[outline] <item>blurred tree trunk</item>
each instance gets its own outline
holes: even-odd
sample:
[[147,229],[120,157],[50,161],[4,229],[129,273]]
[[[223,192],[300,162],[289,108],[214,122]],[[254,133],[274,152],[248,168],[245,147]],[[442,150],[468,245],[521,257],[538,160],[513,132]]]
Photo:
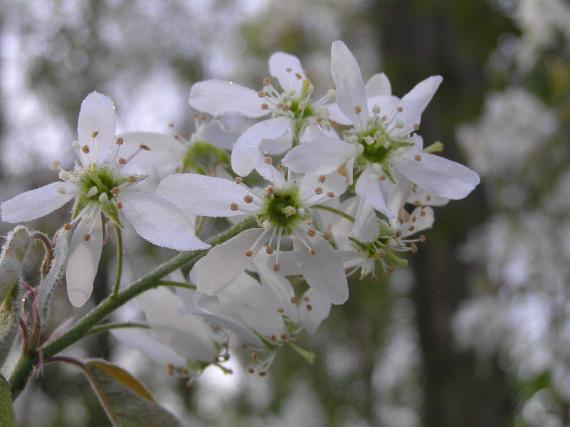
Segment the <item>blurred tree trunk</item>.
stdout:
[[[467,280],[468,268],[458,261],[458,253],[467,233],[489,215],[480,188],[467,199],[437,210],[436,221],[446,225],[428,235],[428,241],[412,259],[416,280],[413,296],[422,353],[423,399],[422,425],[429,427],[451,427],[464,426],[475,427],[506,426],[512,422],[514,395],[515,391],[508,385],[504,373],[495,361],[485,362],[476,361],[474,355],[459,351],[455,345],[452,333],[452,317],[469,292]],[[385,0],[376,0],[373,15],[377,20],[382,53],[385,60],[384,69],[392,81],[395,94],[401,96],[429,75],[440,74],[445,78],[442,86],[423,118],[421,132],[427,145],[441,138],[445,145],[445,156],[460,161],[453,140],[456,126],[467,117],[472,117],[478,112],[487,83],[484,78],[484,69],[488,56],[497,45],[498,35],[509,29],[509,23],[486,3],[477,0],[432,2]]]

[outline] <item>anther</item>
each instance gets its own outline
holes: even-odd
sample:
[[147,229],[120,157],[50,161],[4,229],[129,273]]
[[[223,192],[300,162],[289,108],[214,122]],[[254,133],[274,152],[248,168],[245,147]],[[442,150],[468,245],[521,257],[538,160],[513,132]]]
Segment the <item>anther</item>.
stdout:
[[55,160],[51,162],[51,167],[53,170],[57,169],[60,165],[61,163],[57,160]]
[[265,97],[266,95],[264,91],[261,90],[258,92],[258,96],[261,98]]
[[252,361],[256,361],[257,359],[257,354],[256,352],[252,352],[250,355],[250,357]]
[[123,165],[127,164],[127,159],[123,158],[119,158],[118,161],[119,164]]
[[420,235],[419,239],[421,242],[425,242],[427,239],[425,235]]
[[411,225],[413,226],[411,226],[407,229],[411,232],[413,232],[415,230],[415,226]]
[[321,184],[325,182],[326,180],[326,176],[324,175],[320,175],[318,178],[318,180]]
[[284,308],[280,308],[282,307],[278,308],[277,309],[277,313],[282,314],[286,313],[285,312]]
[[235,183],[238,184],[242,184],[243,180],[240,176],[236,176],[234,180]]
[[231,203],[230,205],[230,209],[233,211],[237,211],[239,208],[238,204],[236,203]]
[[269,255],[273,254],[273,250],[272,246],[268,245],[267,247],[266,245],[266,253]]
[[123,206],[122,202],[118,201],[115,203],[115,207],[120,210],[121,208],[122,210]]
[[248,204],[253,202],[253,197],[250,195],[246,195],[243,200],[244,200],[245,203],[249,203]]
[[261,109],[264,110],[269,110],[269,105],[266,103],[262,103],[261,105]]
[[313,248],[309,248],[308,250],[308,254],[313,256],[316,255],[316,250]]
[[323,193],[323,189],[320,187],[316,187],[314,191],[317,195],[319,195]]
[[311,237],[314,237],[316,234],[316,230],[313,228],[309,228],[307,231],[307,235]]
[[401,113],[402,111],[403,113],[403,107],[402,106],[398,106],[397,109],[397,111]]
[[308,311],[312,311],[313,308],[312,304],[308,304],[307,303],[306,308]]
[[68,223],[66,223],[67,224],[64,224],[63,228],[65,229],[63,230],[69,231],[72,227],[72,225]]
[[123,145],[124,141],[123,137],[118,137],[115,142],[117,146],[118,145]]
[[358,105],[356,106],[355,106],[354,110],[356,114],[360,114],[362,111],[362,107]]
[[279,272],[281,268],[279,263],[274,263],[273,267],[273,271],[278,272]]
[[91,239],[91,235],[89,233],[85,233],[83,237],[84,241],[89,241]]
[[251,257],[253,255],[253,251],[252,250],[248,250],[245,252],[245,256],[247,257]]
[[288,72],[292,72],[292,68],[291,67],[287,67],[286,70]]
[[139,147],[141,150],[147,151],[151,151],[151,147],[145,144],[140,144]]
[[411,253],[416,253],[418,250],[417,245],[414,243],[413,242],[410,246]]
[[426,212],[422,209],[420,212],[420,216],[422,217],[425,217],[426,216]]
[[137,182],[137,178],[134,176],[132,175],[127,178],[128,183],[132,184]]
[[327,192],[327,196],[330,198],[334,198],[335,197],[335,193],[333,192]]
[[89,146],[85,145],[81,147],[81,151],[86,154],[88,154],[90,151]]
[[271,83],[271,79],[269,77],[265,77],[263,80],[263,85],[266,86],[270,85]]
[[91,136],[92,136],[93,139],[97,137],[99,133],[99,131],[94,131]]
[[418,154],[417,153],[414,157],[415,160],[417,161],[421,161],[422,157]]
[[301,80],[302,79],[302,75],[300,73],[296,73],[295,75],[298,80]]
[[120,189],[118,187],[114,187],[111,189],[111,193],[115,195],[119,194],[120,193]]
[[301,299],[297,296],[293,296],[295,297],[291,297],[290,302],[295,305],[297,305],[301,303]]
[[269,165],[271,165],[273,162],[272,158],[268,156],[267,155],[264,159],[264,162]]
[[266,372],[259,372],[258,376],[259,375],[261,377],[265,377],[266,376]]
[[386,176],[385,175],[381,175],[379,178],[380,181],[384,181],[386,178]]

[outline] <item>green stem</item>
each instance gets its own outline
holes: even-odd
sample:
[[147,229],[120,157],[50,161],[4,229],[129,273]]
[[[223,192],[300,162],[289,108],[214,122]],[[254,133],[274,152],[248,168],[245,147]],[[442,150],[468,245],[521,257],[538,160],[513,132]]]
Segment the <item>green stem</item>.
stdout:
[[313,205],[312,208],[320,209],[323,210],[328,211],[342,217],[343,218],[353,223],[355,222],[355,218],[352,216],[340,210],[327,205],[317,204],[318,205]]
[[197,286],[193,284],[189,283],[182,282],[172,281],[161,280],[158,285],[161,286],[165,286],[181,288],[195,290],[197,289]]
[[116,322],[118,323],[111,322],[113,323],[108,323],[92,327],[88,334],[89,335],[93,335],[104,332],[114,329],[123,328],[137,328],[148,329],[150,328],[147,324],[135,322]]
[[116,239],[116,269],[115,280],[112,292],[112,297],[117,297],[118,293],[119,293],[122,275],[123,259],[123,245],[122,232],[119,225],[114,224],[115,235]]
[[[77,322],[65,333],[46,345],[40,350],[44,359],[48,359],[75,343],[88,334],[93,327],[125,303],[144,292],[160,285],[160,279],[181,267],[193,264],[207,253],[207,249],[198,251],[180,253],[137,280],[115,297],[109,296]],[[25,386],[35,364],[40,360],[39,352],[34,352],[30,355],[22,354],[10,377],[12,397],[14,401]],[[209,242],[214,246],[223,243],[245,230],[257,225],[255,218],[251,217],[221,233]]]

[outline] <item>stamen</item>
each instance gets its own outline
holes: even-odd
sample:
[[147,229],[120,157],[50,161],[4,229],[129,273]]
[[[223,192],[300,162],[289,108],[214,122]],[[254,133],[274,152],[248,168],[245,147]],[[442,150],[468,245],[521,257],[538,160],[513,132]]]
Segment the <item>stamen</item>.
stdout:
[[100,131],[94,131],[91,136],[92,136],[93,140],[94,139],[98,136],[99,132]]
[[81,147],[81,151],[86,154],[87,154],[91,151],[90,150],[89,146],[85,145]]

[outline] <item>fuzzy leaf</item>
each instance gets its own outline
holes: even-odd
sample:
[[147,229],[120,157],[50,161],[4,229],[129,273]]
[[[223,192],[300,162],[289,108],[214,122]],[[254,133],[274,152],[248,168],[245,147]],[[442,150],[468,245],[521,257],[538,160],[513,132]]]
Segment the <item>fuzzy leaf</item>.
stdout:
[[148,390],[128,372],[117,366],[102,360],[90,360],[84,364],[84,370],[104,409],[115,427],[136,427],[140,426],[153,427],[182,427],[181,423],[170,413],[156,403]]
[[65,271],[65,267],[69,249],[69,236],[71,232],[62,228],[55,234],[55,240],[54,255],[49,272],[45,277],[40,284],[38,307],[42,329],[44,328],[47,321],[49,307],[55,288],[61,280]]
[[18,226],[8,233],[0,257],[0,301],[3,301],[5,297],[19,281],[23,261],[26,254],[31,243],[30,231],[25,226]]
[[22,226],[18,226],[7,235],[6,242],[0,255],[0,367],[3,364],[9,352],[18,328],[19,315],[20,311],[20,293],[21,291],[19,282],[24,260],[32,241],[30,234],[27,228]]
[[14,413],[12,405],[12,397],[9,384],[4,377],[0,374],[0,425],[4,427],[12,427],[15,425],[14,418]]

